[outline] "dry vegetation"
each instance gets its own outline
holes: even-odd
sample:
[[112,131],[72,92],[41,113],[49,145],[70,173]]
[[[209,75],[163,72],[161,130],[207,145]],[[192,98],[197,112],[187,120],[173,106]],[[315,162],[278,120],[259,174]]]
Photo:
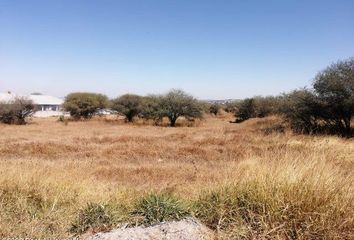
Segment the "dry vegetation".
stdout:
[[218,233],[221,238],[235,238],[348,239],[353,238],[354,214],[353,204],[354,194],[354,140],[330,136],[313,136],[293,135],[289,132],[265,134],[261,130],[278,122],[278,118],[252,119],[240,124],[231,124],[227,115],[223,118],[208,117],[196,127],[179,127],[175,128],[128,124],[96,119],[90,121],[62,123],[52,119],[36,119],[26,126],[0,125],[0,237],[9,236],[43,237],[47,236],[66,237],[71,235],[70,231],[79,211],[90,203],[104,203],[110,206],[113,218],[112,225],[133,220],[129,214],[138,198],[150,191],[172,193],[190,207],[189,211]]

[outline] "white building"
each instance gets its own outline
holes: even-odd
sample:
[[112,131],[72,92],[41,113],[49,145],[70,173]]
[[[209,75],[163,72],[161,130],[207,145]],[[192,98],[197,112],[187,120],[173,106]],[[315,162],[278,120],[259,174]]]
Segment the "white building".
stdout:
[[43,117],[58,116],[63,115],[62,109],[62,105],[64,101],[61,99],[56,97],[45,95],[33,94],[28,96],[28,99],[32,101],[35,106],[35,112],[34,116],[39,117]]
[[64,101],[62,99],[55,97],[46,95],[38,94],[32,94],[28,96],[22,96],[16,95],[10,92],[6,92],[8,93],[0,93],[0,102],[9,102],[13,101],[16,97],[19,97],[27,99],[32,101],[35,106],[35,111],[34,116],[37,117],[42,117],[59,116],[64,114],[62,110],[62,105]]

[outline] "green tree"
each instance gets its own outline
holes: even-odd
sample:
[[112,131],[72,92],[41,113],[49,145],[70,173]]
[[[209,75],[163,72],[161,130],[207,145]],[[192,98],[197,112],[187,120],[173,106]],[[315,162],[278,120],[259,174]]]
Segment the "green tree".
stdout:
[[351,123],[354,113],[354,58],[343,61],[339,61],[329,66],[325,69],[317,74],[313,83],[313,90],[300,90],[292,92],[285,97],[284,105],[282,107],[282,112],[294,130],[298,132],[315,133],[320,132],[340,134],[344,136],[350,136],[352,130]]
[[139,96],[140,95],[129,94],[125,94],[113,100],[112,101],[112,109],[117,111],[125,116],[128,122],[132,122],[134,117],[138,116],[142,112],[143,108],[143,97]]
[[323,119],[333,124],[337,128],[345,134],[350,134],[351,130],[351,120],[354,115],[354,58],[351,59],[340,61],[329,66],[318,74],[315,78],[313,86],[316,94],[324,106],[325,111],[323,111]]
[[70,113],[70,115],[76,119],[85,118],[83,119],[88,119],[99,112],[101,110],[106,109],[109,104],[109,102],[107,96],[101,94],[81,92],[75,92],[77,93],[72,93],[66,96],[64,104],[64,109]]
[[176,122],[179,117],[184,117],[188,119],[201,118],[202,116],[202,109],[197,99],[181,90],[176,89],[172,89],[168,93],[157,98],[158,104],[158,110],[157,114],[160,118],[163,117],[167,117],[170,121],[170,126],[175,126]]

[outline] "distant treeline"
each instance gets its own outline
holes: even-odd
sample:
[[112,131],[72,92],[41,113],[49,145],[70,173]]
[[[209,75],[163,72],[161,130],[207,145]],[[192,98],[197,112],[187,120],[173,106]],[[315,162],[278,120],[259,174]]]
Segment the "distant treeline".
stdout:
[[285,117],[290,126],[295,132],[302,133],[327,133],[340,134],[344,136],[349,136],[352,134],[351,123],[354,113],[354,58],[334,63],[316,75],[311,88],[306,88],[295,90],[291,92],[277,96],[248,98],[233,104],[226,104],[226,111],[235,112],[236,122],[241,122],[253,117],[263,117],[274,114],[279,114]]
[[83,118],[88,119],[95,115],[99,114],[107,108],[115,113],[125,115],[126,121],[131,122],[137,117],[154,120],[156,122],[160,122],[165,117],[169,119],[171,126],[175,126],[176,122],[179,117],[184,117],[189,120],[202,117],[203,110],[201,102],[192,96],[181,90],[173,89],[166,94],[160,95],[141,96],[133,94],[126,94],[110,101],[107,96],[101,94],[91,93],[71,93],[65,98],[64,109],[69,112],[72,117],[76,119],[80,119]]
[[[316,75],[311,88],[305,88],[282,94],[278,96],[256,97],[221,104],[198,100],[182,90],[174,89],[165,94],[142,96],[131,94],[126,94],[111,100],[103,94],[78,92],[67,95],[63,106],[65,111],[69,112],[73,119],[88,119],[107,110],[125,116],[127,122],[132,122],[136,117],[152,120],[157,123],[168,117],[171,126],[175,126],[178,118],[183,117],[191,121],[202,117],[203,113],[218,114],[221,109],[234,114],[236,118],[235,123],[242,122],[250,118],[261,117],[272,115],[282,115],[296,133],[330,133],[348,136],[352,135],[351,121],[354,114],[354,57],[350,59],[334,63]],[[31,116],[34,108],[32,103],[25,99],[17,99],[11,103],[0,103],[0,121],[4,123],[10,123],[24,124],[27,117]]]

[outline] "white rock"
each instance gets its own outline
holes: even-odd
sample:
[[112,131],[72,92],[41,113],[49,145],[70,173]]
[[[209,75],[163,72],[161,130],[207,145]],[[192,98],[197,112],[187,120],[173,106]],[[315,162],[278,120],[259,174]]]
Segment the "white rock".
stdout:
[[110,232],[96,234],[85,239],[90,240],[154,240],[209,240],[214,239],[214,235],[212,231],[193,218],[187,218],[184,220],[178,221],[166,222],[155,225],[148,227],[137,227],[121,229],[117,229]]

